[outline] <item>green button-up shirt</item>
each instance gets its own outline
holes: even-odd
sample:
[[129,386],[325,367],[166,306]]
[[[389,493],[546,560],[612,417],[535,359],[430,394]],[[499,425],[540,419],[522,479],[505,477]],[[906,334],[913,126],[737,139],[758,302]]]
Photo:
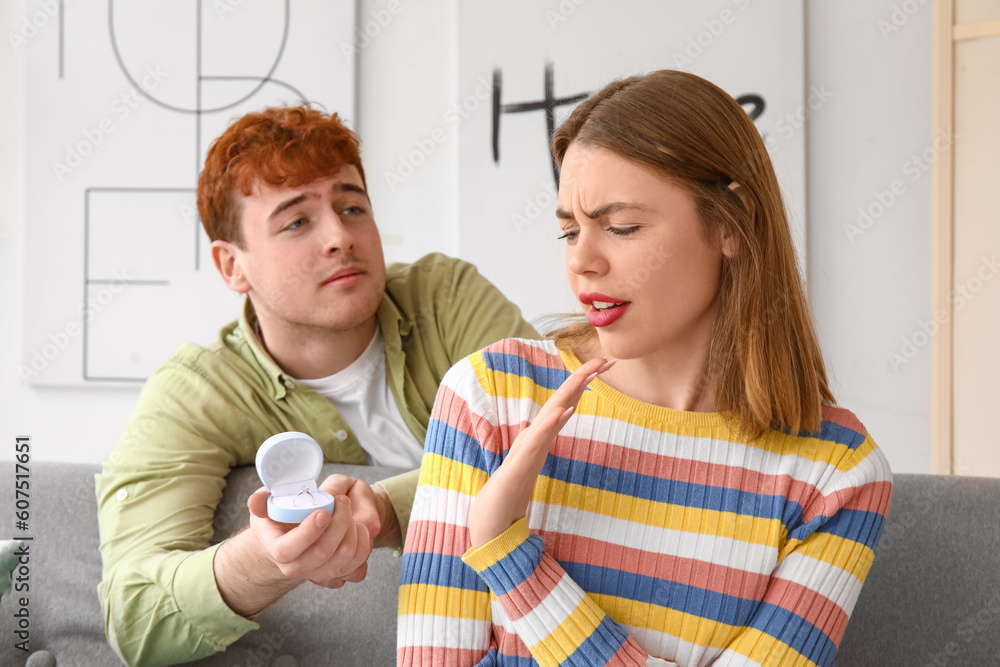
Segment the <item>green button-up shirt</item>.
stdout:
[[[255,315],[248,299],[240,320],[221,329],[218,340],[206,347],[186,343],[149,378],[127,427],[96,480],[103,572],[99,589],[109,641],[128,664],[170,664],[193,660],[220,651],[258,624],[231,611],[219,593],[214,576],[213,516],[232,466],[253,465],[258,446],[272,434],[292,430],[308,433],[320,444],[327,462],[366,464],[364,452],[341,415],[326,398],[299,385],[272,360],[254,333]],[[408,429],[423,443],[433,402],[442,376],[456,361],[504,337],[538,337],[517,308],[468,263],[433,253],[412,264],[394,264],[387,268],[386,292],[376,313],[385,340],[387,380]],[[418,470],[383,481],[405,536]]]

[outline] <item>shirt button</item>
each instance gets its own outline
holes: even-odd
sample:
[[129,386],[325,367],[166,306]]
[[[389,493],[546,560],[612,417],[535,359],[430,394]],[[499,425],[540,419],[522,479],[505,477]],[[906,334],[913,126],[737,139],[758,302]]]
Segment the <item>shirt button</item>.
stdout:
[[116,496],[117,500],[124,501],[128,497],[128,493],[127,489],[123,487],[117,491]]
[[346,430],[341,429],[337,431],[336,436],[339,440],[343,441],[347,439],[348,438],[348,434]]

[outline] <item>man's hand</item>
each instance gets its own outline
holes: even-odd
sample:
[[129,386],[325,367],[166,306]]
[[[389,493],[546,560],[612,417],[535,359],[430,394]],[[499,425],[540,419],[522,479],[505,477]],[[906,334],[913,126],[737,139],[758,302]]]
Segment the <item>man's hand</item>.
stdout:
[[[372,548],[372,533],[378,534],[379,525],[374,503],[363,497],[359,489],[352,489],[354,479],[336,475],[327,479],[319,488],[335,498],[333,515],[319,509],[297,525],[273,521],[267,516],[266,503],[269,492],[261,488],[250,497],[248,504],[251,513],[250,526],[263,552],[286,578],[298,580],[308,580],[325,587],[338,588],[346,582],[359,582],[366,576],[367,560]],[[347,492],[352,492],[362,507],[355,508]]]
[[337,474],[329,476],[319,487],[334,496],[336,492],[350,497],[355,521],[367,526],[371,535],[374,547],[401,547],[401,532],[397,516],[385,489],[379,484],[371,486],[362,480]]

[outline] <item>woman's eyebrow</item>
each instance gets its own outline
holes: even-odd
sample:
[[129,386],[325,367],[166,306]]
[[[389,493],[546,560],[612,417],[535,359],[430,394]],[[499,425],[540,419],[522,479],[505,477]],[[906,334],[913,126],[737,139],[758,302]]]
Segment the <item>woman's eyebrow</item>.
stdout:
[[[607,203],[600,206],[590,212],[585,212],[586,216],[591,219],[597,219],[624,210],[649,210],[647,206],[638,203],[617,201]],[[556,217],[560,219],[571,220],[576,220],[572,212],[562,208],[556,208]]]

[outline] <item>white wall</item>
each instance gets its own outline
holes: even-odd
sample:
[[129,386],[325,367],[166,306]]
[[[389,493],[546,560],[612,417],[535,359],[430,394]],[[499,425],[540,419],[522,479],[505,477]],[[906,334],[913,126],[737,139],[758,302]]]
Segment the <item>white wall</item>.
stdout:
[[[894,372],[887,358],[929,313],[929,173],[911,182],[906,161],[930,145],[930,2],[926,4],[897,31],[883,38],[877,21],[891,19],[892,1],[842,0],[836,3],[806,2],[807,88],[825,85],[832,97],[810,113],[807,129],[809,287],[821,339],[839,402],[857,413],[884,449],[897,472],[929,472],[929,351],[925,349]],[[456,0],[431,0],[419,4],[401,0],[402,8],[359,53],[358,128],[362,136],[369,187],[386,243],[387,260],[404,260],[434,249],[454,253],[458,246],[457,191],[457,142],[453,136],[411,177],[392,191],[383,177],[416,140],[435,128],[456,92]],[[0,312],[4,312],[0,361],[0,443],[13,444],[15,434],[33,436],[35,460],[101,461],[108,455],[131,410],[138,391],[127,389],[40,389],[21,384],[16,370],[23,357],[24,281],[24,56],[10,48],[7,33],[19,31],[24,17],[38,10],[37,0],[10,0],[0,4],[0,90],[4,90],[0,118]],[[857,207],[867,207],[897,179],[905,181],[905,190],[852,244],[844,225],[857,223]],[[407,219],[417,210],[439,214],[439,230],[416,240],[408,236]],[[385,1],[360,0],[358,21],[364,24]],[[539,11],[558,5],[557,0],[547,0]],[[412,254],[403,257],[400,240]]]

